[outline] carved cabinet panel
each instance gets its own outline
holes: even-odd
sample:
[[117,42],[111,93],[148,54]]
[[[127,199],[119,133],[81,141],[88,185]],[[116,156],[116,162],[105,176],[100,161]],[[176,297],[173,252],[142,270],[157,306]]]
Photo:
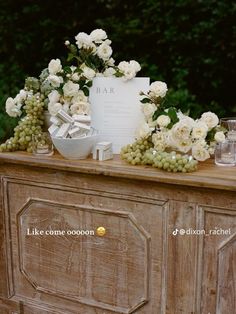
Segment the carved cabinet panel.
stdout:
[[[200,189],[187,189],[183,186],[144,183],[136,180],[110,179],[101,176],[61,174],[60,172],[49,174],[45,174],[36,179],[32,174],[30,179],[24,174],[18,177],[10,176],[3,177],[1,187],[2,204],[0,211],[0,314],[183,314],[236,314],[236,276],[236,197],[234,193]],[[105,227],[106,235],[100,236],[96,233],[98,227]],[[193,230],[204,231],[197,235]]]
[[[106,197],[100,192],[79,189],[75,191],[57,186],[43,185],[14,180],[4,180],[4,201],[6,232],[6,242],[12,244],[7,247],[8,267],[8,294],[13,299],[20,299],[36,303],[40,300],[53,307],[63,308],[72,313],[98,313],[102,314],[111,313],[152,313],[161,311],[161,291],[163,259],[163,243],[165,239],[165,232],[163,225],[167,205],[165,201],[139,198],[138,200],[128,195],[110,194],[106,192]],[[102,237],[96,234],[96,229],[100,226],[106,227],[106,235]],[[80,234],[82,230],[90,234]],[[142,220],[144,212],[146,219]]]

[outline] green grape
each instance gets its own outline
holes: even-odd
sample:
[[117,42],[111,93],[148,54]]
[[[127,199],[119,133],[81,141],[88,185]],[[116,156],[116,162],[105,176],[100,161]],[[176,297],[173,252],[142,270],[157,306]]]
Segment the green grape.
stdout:
[[153,146],[150,136],[148,139],[142,140],[138,140],[134,143],[126,146],[121,149],[121,158],[126,161],[132,165],[150,165],[156,168],[164,170],[170,172],[184,172],[182,173],[191,172],[197,170],[197,166],[198,162],[191,157],[187,155],[182,156],[173,151],[169,153],[165,152],[156,151]]
[[23,108],[26,112],[26,116],[21,119],[17,125],[14,130],[14,136],[8,140],[4,143],[0,145],[0,152],[14,151],[19,150],[27,150],[28,152],[32,152],[32,139],[33,135],[43,133],[42,127],[44,123],[43,116],[44,107],[44,103],[41,95],[38,93],[36,94],[28,94],[26,101],[25,99],[25,104]]

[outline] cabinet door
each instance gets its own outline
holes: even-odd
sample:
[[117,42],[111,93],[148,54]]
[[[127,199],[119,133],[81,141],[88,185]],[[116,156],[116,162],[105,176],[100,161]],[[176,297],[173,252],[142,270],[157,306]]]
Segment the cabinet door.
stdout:
[[[4,197],[5,223],[7,227],[6,241],[10,244],[8,248],[8,283],[9,296],[13,299],[21,299],[25,303],[31,301],[41,314],[39,304],[49,305],[51,313],[77,313],[96,314],[133,313],[143,314],[152,313],[161,313],[163,295],[162,285],[165,280],[162,276],[164,253],[163,245],[166,244],[166,201],[153,199],[146,195],[130,195],[128,191],[119,193],[119,181],[114,192],[103,186],[100,190],[67,187],[59,185],[10,179],[4,179]],[[106,229],[106,233],[103,237],[96,234],[96,229],[101,226]],[[77,232],[83,231],[91,233],[82,235]]]
[[199,289],[201,298],[200,307],[200,313],[205,314],[236,314],[236,210],[224,208],[218,208],[214,206],[201,206],[202,216],[202,223],[201,228],[205,230],[206,234],[202,237],[200,245],[199,266]]

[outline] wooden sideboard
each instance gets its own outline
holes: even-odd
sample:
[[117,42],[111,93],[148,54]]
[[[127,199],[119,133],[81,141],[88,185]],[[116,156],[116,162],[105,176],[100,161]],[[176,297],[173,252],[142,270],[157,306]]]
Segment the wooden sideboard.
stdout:
[[[117,157],[111,161],[101,162],[92,160],[68,161],[59,156],[41,158],[24,153],[5,153],[0,155],[1,194],[0,217],[0,314],[109,314],[126,313],[151,314],[236,314],[236,168],[226,168],[216,167],[211,160],[200,165],[198,172],[187,174],[173,174],[142,166],[129,166]],[[106,230],[105,236],[97,236],[96,228],[102,225]],[[89,235],[75,235],[82,230],[89,231]],[[36,234],[41,230],[43,234]]]

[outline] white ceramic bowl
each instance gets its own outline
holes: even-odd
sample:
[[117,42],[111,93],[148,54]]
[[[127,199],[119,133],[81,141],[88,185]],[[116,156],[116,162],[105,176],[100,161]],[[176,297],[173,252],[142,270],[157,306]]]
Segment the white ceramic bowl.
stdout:
[[93,147],[96,143],[98,139],[98,135],[94,133],[94,135],[78,138],[71,139],[69,138],[63,139],[65,138],[60,138],[52,137],[52,141],[55,147],[62,156],[68,159],[83,159],[87,158],[92,151]]

